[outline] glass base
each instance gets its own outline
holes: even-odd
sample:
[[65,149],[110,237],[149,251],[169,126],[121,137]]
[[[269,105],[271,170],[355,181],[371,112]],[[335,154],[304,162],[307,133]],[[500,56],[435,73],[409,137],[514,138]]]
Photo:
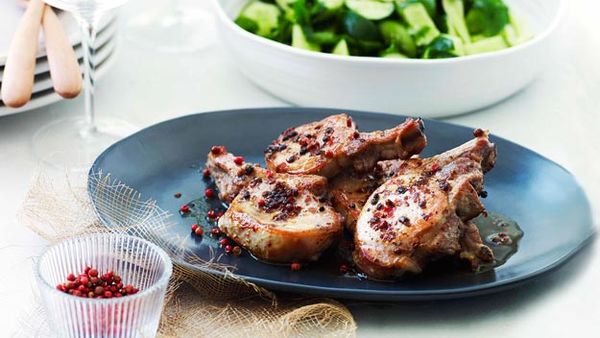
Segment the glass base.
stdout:
[[215,38],[216,30],[213,16],[208,10],[200,8],[194,8],[184,7],[180,5],[171,5],[168,7],[156,9],[143,12],[129,21],[127,25],[126,36],[129,40],[149,48],[164,52],[178,53],[181,52],[191,52],[203,49],[216,41]]
[[124,121],[113,118],[102,118],[97,120],[95,129],[88,128],[84,119],[75,119],[59,120],[42,127],[33,137],[33,149],[36,156],[45,164],[55,169],[65,169],[71,172],[87,172],[95,159],[108,147],[124,137],[129,135],[136,131],[135,127]]

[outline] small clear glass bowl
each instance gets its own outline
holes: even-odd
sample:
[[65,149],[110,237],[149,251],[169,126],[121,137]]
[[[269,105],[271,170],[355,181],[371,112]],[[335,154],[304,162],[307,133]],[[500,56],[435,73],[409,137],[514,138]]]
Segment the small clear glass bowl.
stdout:
[[[132,236],[112,234],[93,234],[75,237],[49,247],[38,260],[35,271],[37,281],[50,326],[57,337],[154,337],[157,331],[166,291],[172,271],[172,263],[167,254],[157,246],[145,240]],[[124,284],[130,284],[139,289],[138,293],[117,298],[99,299],[77,297],[57,290],[56,285],[66,282],[68,274],[73,273],[77,275],[83,272],[86,266],[94,267],[102,274],[110,270],[121,277]]]

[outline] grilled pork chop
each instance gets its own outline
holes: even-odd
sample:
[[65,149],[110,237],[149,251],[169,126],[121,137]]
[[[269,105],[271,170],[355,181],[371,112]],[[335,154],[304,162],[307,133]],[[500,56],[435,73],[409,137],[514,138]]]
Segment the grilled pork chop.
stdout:
[[405,159],[421,152],[426,145],[426,138],[423,132],[423,120],[408,119],[402,124],[389,130],[366,133],[359,132],[351,117],[345,114],[341,114],[328,117],[320,121],[310,123],[297,127],[287,129],[265,150],[265,158],[267,167],[276,172],[295,174],[314,174],[332,178],[344,168],[352,168],[359,173],[371,171],[378,160]]
[[235,159],[233,155],[223,151],[209,154],[207,165],[220,190],[220,194],[231,201],[228,209],[218,221],[219,228],[227,235],[258,258],[273,262],[285,263],[317,260],[323,251],[333,244],[342,233],[342,217],[323,198],[326,193],[327,179],[321,176],[311,175],[293,175],[274,173],[254,164],[249,164]]
[[364,205],[371,194],[386,181],[395,175],[403,162],[403,160],[388,160],[378,162],[373,171],[368,173],[360,173],[350,170],[345,171],[339,174],[330,180],[329,191],[332,203],[334,207],[345,219],[345,225],[348,230],[353,232],[355,228],[356,222]]
[[257,164],[252,163],[240,162],[240,164],[235,164],[236,156],[226,151],[225,147],[221,146],[214,146],[208,154],[206,166],[214,180],[219,192],[219,198],[226,203],[231,203],[241,190],[249,184],[258,174],[264,176],[264,169]]
[[419,274],[430,261],[448,256],[457,257],[469,262],[472,268],[477,268],[481,263],[494,261],[493,252],[482,243],[478,230],[470,221],[485,210],[477,195],[484,195],[483,186],[483,174],[491,169],[495,164],[496,152],[495,146],[489,142],[487,133],[477,130],[475,139],[459,147],[428,159],[411,159],[403,162],[396,176],[386,182],[373,193],[359,216],[356,227],[354,260],[358,268],[371,277],[377,279],[389,279],[401,276],[407,272]]

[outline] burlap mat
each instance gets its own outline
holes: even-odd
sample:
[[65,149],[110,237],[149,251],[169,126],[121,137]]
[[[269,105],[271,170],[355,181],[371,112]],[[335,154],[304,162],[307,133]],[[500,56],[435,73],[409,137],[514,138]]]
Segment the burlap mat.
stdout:
[[[176,264],[166,299],[158,337],[353,337],[356,333],[356,324],[350,312],[341,303],[328,299],[302,298],[298,296],[277,294],[236,277],[234,268],[217,263],[215,258],[206,261],[183,249],[178,243],[184,239],[166,235],[175,223],[171,221],[171,215],[164,211],[152,200],[146,200],[138,193],[107,175],[98,172],[89,179],[68,177],[51,180],[40,174],[34,180],[18,215],[21,223],[51,243],[73,236],[93,232],[112,232],[133,234],[149,240],[165,249],[175,261],[182,259],[196,267],[216,269],[223,272],[223,276],[205,273]],[[16,336],[53,337],[44,319],[43,308],[39,305],[22,316],[21,331]],[[88,192],[88,186],[105,223],[112,224],[110,228],[104,226],[92,208]]]

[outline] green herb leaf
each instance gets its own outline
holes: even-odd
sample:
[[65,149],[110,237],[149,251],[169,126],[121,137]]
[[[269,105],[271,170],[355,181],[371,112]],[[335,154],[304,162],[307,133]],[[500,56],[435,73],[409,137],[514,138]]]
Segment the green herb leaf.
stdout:
[[258,25],[255,21],[244,16],[239,16],[235,21],[235,23],[245,30],[252,33],[256,33],[257,32],[259,27]]
[[470,9],[467,14],[466,19],[468,29],[471,34],[480,34],[489,37],[499,34],[509,22],[509,10],[502,0],[473,0]]
[[305,31],[307,33],[307,37],[309,41],[316,43],[322,46],[334,46],[340,41],[341,37],[334,32],[330,31],[313,31],[307,28]]
[[363,17],[352,11],[348,11],[345,16],[343,24],[346,32],[350,36],[358,40],[363,40],[374,41],[379,40],[380,36],[377,26],[371,21]]
[[450,58],[458,56],[455,50],[455,45],[453,40],[442,35],[441,35],[436,38],[427,46],[423,55],[423,58],[427,59]]

